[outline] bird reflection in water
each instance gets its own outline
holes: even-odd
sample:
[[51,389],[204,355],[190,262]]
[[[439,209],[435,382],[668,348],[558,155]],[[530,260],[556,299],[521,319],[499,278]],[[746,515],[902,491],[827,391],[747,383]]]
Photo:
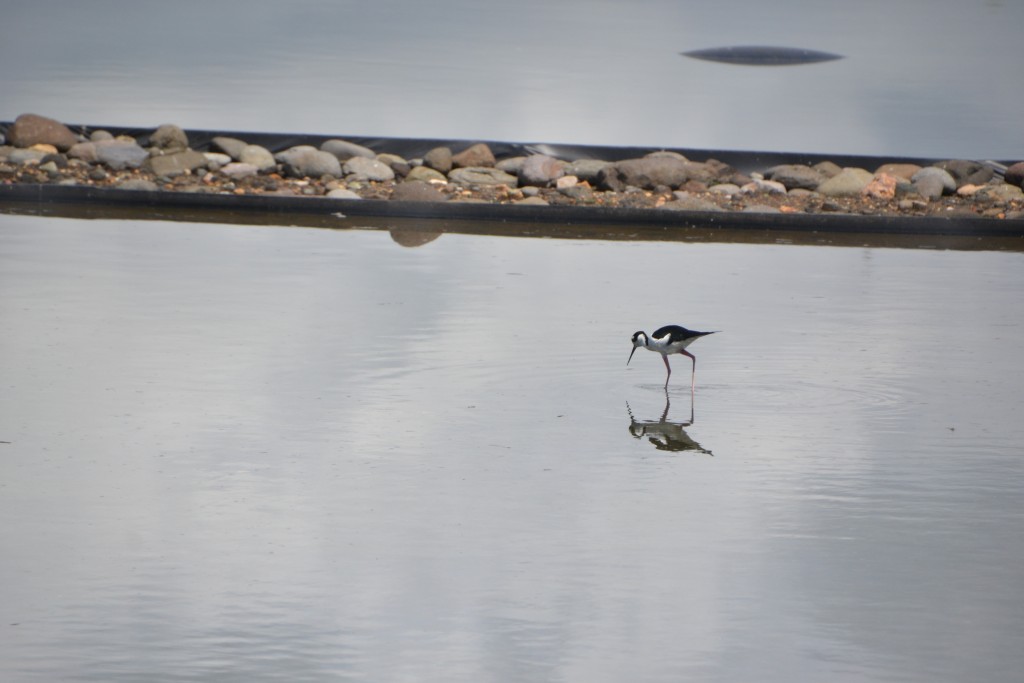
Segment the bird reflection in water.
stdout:
[[645,437],[659,450],[672,451],[693,451],[713,456],[711,451],[703,447],[689,436],[685,429],[694,423],[694,406],[691,400],[691,413],[688,421],[677,422],[669,421],[668,416],[670,408],[670,398],[666,388],[665,397],[665,408],[659,420],[639,420],[635,418],[627,400],[626,405],[631,422],[629,429],[631,435],[638,439]]

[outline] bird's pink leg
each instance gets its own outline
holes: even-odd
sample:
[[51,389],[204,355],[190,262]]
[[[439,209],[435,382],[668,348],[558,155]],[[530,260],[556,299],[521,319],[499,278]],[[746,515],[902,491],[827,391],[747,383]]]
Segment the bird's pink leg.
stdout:
[[689,357],[692,359],[691,389],[691,393],[693,393],[695,389],[695,364],[696,360],[694,355],[690,353],[683,349],[680,353]]
[[667,370],[666,385],[665,383],[666,389],[668,385],[671,372],[671,368],[666,354],[661,354]]

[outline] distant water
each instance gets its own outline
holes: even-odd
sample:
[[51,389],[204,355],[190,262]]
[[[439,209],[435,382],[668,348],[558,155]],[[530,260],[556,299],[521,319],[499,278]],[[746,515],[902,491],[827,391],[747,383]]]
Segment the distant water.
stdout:
[[[166,122],[207,129],[757,150],[1009,159],[1024,158],[1020,121],[1024,98],[1017,70],[1024,61],[1024,3],[999,0],[932,0],[826,3],[798,0],[685,3],[659,0],[613,3],[526,1],[482,4],[465,0],[424,3],[302,1],[289,3],[224,1],[62,3],[48,0],[7,4],[0,31],[0,120],[31,111],[78,123],[147,126]],[[683,51],[741,45],[771,45],[836,53],[845,59],[797,67],[762,68],[704,62],[680,56]]]

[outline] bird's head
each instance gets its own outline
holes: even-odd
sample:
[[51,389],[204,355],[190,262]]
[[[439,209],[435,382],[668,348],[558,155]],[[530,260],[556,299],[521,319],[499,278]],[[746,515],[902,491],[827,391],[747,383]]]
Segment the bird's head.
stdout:
[[627,361],[627,365],[628,365],[636,349],[640,347],[646,347],[648,344],[648,338],[645,332],[641,331],[637,331],[632,336],[632,340],[633,348]]

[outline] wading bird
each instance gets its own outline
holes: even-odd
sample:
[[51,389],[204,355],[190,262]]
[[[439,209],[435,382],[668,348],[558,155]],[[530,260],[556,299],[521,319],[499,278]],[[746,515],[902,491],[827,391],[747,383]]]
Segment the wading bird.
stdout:
[[643,331],[635,332],[632,337],[633,348],[627,361],[628,365],[636,349],[642,347],[661,354],[667,370],[665,387],[668,386],[671,370],[667,356],[678,353],[690,357],[692,361],[691,386],[692,393],[695,386],[695,356],[685,349],[697,339],[716,332],[703,332],[690,330],[677,325],[669,325],[657,329],[650,337]]

